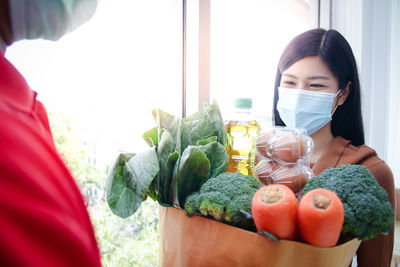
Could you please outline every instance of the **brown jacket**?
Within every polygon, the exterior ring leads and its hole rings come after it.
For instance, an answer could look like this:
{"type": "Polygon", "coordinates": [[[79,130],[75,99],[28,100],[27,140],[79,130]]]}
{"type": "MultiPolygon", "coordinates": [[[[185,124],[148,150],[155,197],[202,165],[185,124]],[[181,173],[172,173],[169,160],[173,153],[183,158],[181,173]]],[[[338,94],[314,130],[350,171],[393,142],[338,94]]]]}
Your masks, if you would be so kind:
{"type": "MultiPolygon", "coordinates": [[[[340,137],[336,137],[328,146],[324,153],[312,167],[315,175],[317,175],[327,168],[334,167],[344,164],[359,164],[365,166],[374,176],[380,185],[385,189],[388,194],[389,200],[395,210],[395,191],[393,175],[390,169],[384,161],[379,158],[374,150],[365,145],[357,147],[351,144],[351,142],[340,137]]],[[[377,267],[382,266],[386,267],[390,266],[392,256],[394,239],[394,225],[387,236],[380,234],[376,237],[368,241],[362,242],[357,252],[358,267],[377,267]]]]}

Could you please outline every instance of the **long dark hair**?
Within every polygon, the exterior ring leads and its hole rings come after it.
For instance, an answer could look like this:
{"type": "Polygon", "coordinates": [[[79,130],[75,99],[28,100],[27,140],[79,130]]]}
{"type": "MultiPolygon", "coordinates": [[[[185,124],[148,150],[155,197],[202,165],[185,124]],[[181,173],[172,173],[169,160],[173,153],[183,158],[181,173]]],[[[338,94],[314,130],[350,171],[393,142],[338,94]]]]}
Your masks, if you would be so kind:
{"type": "Polygon", "coordinates": [[[333,116],[331,124],[331,131],[334,136],[340,136],[351,141],[355,146],[363,145],[365,141],[364,136],[364,131],[361,107],[361,102],[360,85],[357,67],[354,55],[350,46],[346,40],[339,32],[335,30],[314,29],[305,32],[295,37],[285,48],[280,59],[276,76],[273,105],[273,121],[275,125],[280,126],[286,125],[281,119],[277,110],[278,94],[282,73],[298,60],[308,56],[319,56],[328,66],[330,70],[338,80],[339,85],[339,89],[344,89],[350,80],[351,83],[350,90],[346,100],[341,106],[338,106],[333,116]]]}

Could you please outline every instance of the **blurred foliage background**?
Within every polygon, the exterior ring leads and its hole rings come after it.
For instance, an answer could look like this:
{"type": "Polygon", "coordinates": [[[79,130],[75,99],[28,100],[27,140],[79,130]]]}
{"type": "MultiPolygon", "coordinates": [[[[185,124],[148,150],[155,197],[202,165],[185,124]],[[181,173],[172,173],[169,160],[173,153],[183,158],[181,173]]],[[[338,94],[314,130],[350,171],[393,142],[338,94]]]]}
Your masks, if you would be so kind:
{"type": "Polygon", "coordinates": [[[105,191],[107,172],[107,167],[100,169],[90,162],[85,142],[76,135],[72,121],[68,116],[60,112],[50,111],[49,116],[50,125],[57,148],[63,159],[71,171],[79,186],[84,197],[95,231],[96,236],[101,253],[103,267],[142,266],[158,266],[159,239],[158,230],[158,208],[157,203],[150,199],[143,202],[135,214],[128,218],[123,219],[113,214],[110,210],[107,204],[105,191]]]}

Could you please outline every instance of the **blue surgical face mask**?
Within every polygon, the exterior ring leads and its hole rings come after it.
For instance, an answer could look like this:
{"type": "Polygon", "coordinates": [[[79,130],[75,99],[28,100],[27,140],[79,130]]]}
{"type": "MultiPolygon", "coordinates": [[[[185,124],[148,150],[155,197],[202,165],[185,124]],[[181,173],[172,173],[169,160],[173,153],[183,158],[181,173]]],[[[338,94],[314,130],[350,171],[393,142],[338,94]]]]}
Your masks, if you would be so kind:
{"type": "Polygon", "coordinates": [[[340,90],[336,93],[317,92],[299,89],[278,88],[279,98],[277,105],[277,109],[282,120],[288,128],[293,128],[306,129],[308,136],[314,133],[331,121],[333,113],[336,110],[337,106],[333,112],[331,112],[334,99],[340,91],[340,90]]]}
{"type": "Polygon", "coordinates": [[[92,16],[97,6],[98,0],[10,0],[10,18],[12,29],[13,41],[24,39],[35,39],[40,38],[50,40],[56,40],[66,33],[73,30],[92,16]]]}

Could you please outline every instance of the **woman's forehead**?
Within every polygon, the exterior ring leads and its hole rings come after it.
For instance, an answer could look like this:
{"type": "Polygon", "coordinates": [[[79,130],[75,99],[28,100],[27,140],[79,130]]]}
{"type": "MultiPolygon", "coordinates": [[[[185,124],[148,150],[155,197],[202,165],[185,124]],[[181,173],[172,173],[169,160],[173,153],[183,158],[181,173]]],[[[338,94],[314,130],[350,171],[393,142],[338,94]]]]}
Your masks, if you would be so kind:
{"type": "Polygon", "coordinates": [[[282,73],[282,76],[293,78],[306,79],[330,79],[335,77],[330,70],[327,64],[318,56],[308,56],[310,57],[305,57],[292,64],[291,66],[282,73]]]}

